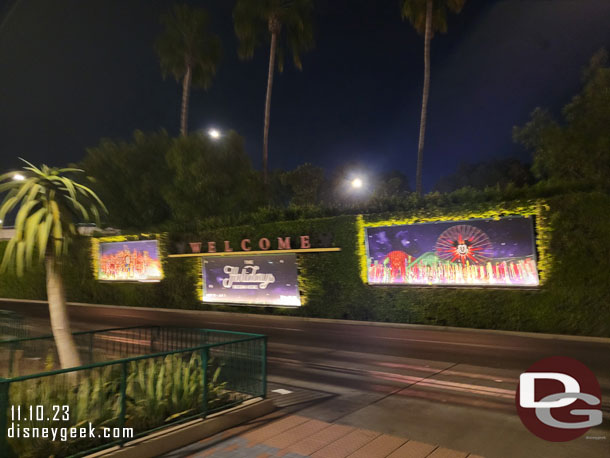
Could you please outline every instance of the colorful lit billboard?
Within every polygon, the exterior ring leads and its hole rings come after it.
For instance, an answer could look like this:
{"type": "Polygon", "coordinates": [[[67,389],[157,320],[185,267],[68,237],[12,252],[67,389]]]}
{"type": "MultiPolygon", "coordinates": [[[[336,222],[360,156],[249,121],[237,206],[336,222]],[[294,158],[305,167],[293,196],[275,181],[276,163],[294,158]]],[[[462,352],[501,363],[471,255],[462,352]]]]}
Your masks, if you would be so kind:
{"type": "Polygon", "coordinates": [[[539,282],[536,259],[533,221],[531,217],[507,217],[496,220],[486,219],[458,221],[450,221],[366,228],[367,272],[369,284],[448,285],[538,286],[539,282]]]}
{"type": "Polygon", "coordinates": [[[207,302],[252,305],[300,306],[301,302],[298,288],[296,254],[283,254],[281,255],[253,255],[209,256],[203,258],[203,301],[207,302]]]}
{"type": "Polygon", "coordinates": [[[158,281],[162,279],[163,275],[158,249],[158,242],[155,240],[142,240],[143,241],[107,242],[109,243],[101,242],[99,245],[99,266],[98,279],[105,281],[138,281],[142,282],[151,281],[158,281]]]}

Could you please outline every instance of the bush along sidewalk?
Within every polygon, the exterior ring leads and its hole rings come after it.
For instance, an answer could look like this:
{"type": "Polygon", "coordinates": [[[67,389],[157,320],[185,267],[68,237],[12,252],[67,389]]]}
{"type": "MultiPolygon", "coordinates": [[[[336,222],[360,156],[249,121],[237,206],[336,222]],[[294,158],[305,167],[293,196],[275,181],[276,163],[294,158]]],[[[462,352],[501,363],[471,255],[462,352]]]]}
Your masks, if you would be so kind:
{"type": "Polygon", "coordinates": [[[88,431],[90,423],[99,434],[104,428],[133,428],[134,434],[163,426],[200,413],[206,404],[205,410],[212,410],[226,403],[231,395],[226,389],[226,383],[219,380],[222,370],[221,364],[212,358],[208,362],[207,403],[203,398],[203,367],[199,350],[128,362],[125,386],[125,400],[123,405],[121,393],[122,385],[121,378],[122,364],[115,364],[78,371],[76,385],[71,376],[76,373],[65,373],[15,382],[11,383],[9,393],[13,431],[9,431],[8,443],[12,456],[26,458],[61,457],[92,449],[105,444],[110,439],[98,438],[70,438],[70,428],[84,428],[88,431]],[[64,431],[54,441],[49,432],[49,438],[33,437],[33,428],[56,428],[64,431]],[[124,421],[120,418],[124,408],[124,421]]]}

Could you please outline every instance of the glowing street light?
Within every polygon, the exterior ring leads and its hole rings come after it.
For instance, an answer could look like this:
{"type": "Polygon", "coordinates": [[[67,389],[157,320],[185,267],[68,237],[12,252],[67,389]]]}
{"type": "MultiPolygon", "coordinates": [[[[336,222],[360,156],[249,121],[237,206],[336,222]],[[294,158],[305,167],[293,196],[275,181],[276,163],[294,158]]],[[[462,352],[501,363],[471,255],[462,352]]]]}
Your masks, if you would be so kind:
{"type": "Polygon", "coordinates": [[[361,189],[363,186],[363,181],[361,178],[357,177],[351,181],[351,184],[352,188],[357,189],[361,189]]]}
{"type": "Polygon", "coordinates": [[[207,132],[208,136],[213,140],[217,140],[220,139],[221,135],[221,133],[218,129],[214,128],[210,128],[207,132]]]}
{"type": "Polygon", "coordinates": [[[18,173],[15,173],[13,176],[13,180],[17,181],[21,181],[25,180],[25,178],[22,174],[18,173]]]}

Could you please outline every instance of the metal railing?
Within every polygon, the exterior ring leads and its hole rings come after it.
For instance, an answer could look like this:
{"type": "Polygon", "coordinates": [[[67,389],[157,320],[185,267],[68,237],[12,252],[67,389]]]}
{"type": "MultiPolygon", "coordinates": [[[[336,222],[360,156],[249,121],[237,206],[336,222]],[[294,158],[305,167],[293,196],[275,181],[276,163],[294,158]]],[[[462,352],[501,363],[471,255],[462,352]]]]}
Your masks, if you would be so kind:
{"type": "Polygon", "coordinates": [[[15,312],[7,310],[0,310],[0,341],[14,339],[18,339],[27,337],[27,329],[23,317],[15,312]]]}
{"type": "Polygon", "coordinates": [[[266,336],[255,334],[202,329],[192,329],[145,326],[73,333],[82,360],[88,364],[68,369],[56,369],[56,351],[52,336],[0,342],[0,352],[5,354],[7,376],[0,378],[0,431],[4,432],[0,440],[0,457],[5,449],[18,457],[80,456],[123,443],[167,426],[197,418],[230,408],[255,397],[266,397],[266,336]],[[71,428],[88,428],[90,423],[100,436],[117,434],[121,437],[100,437],[70,438],[71,428]],[[30,437],[34,428],[56,428],[58,439],[30,437]],[[34,372],[41,359],[46,366],[44,371],[34,372]],[[29,428],[30,438],[23,438],[24,428],[29,428]],[[125,437],[125,428],[132,428],[132,435],[125,437]],[[60,434],[67,431],[68,440],[61,440],[60,434]],[[37,357],[33,357],[36,351],[47,352],[37,357]]]}

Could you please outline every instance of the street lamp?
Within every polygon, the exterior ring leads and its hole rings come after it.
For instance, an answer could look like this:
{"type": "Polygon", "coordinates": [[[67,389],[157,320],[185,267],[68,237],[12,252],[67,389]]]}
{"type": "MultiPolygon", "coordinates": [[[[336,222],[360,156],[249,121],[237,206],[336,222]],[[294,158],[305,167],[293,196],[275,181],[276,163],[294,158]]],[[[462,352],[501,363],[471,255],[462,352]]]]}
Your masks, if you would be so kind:
{"type": "Polygon", "coordinates": [[[208,136],[213,140],[217,140],[221,137],[221,133],[218,129],[214,128],[210,128],[207,132],[208,136]]]}
{"type": "Polygon", "coordinates": [[[357,189],[361,189],[363,185],[363,180],[359,177],[355,177],[351,182],[351,184],[352,188],[357,189]]]}
{"type": "Polygon", "coordinates": [[[25,178],[22,174],[18,173],[15,173],[13,176],[13,180],[17,181],[21,181],[25,180],[25,178]]]}

